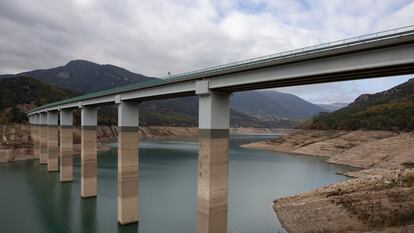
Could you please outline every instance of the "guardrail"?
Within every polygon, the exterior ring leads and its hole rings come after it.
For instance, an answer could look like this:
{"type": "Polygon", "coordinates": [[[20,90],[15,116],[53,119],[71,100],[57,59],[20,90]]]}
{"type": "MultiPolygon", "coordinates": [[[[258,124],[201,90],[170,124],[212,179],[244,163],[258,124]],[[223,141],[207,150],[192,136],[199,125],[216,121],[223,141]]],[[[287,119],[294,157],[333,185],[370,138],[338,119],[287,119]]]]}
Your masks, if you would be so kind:
{"type": "Polygon", "coordinates": [[[359,36],[335,41],[324,43],[316,45],[273,54],[240,61],[225,64],[206,68],[200,70],[192,71],[164,77],[162,78],[166,80],[186,78],[190,76],[220,72],[231,69],[238,68],[251,65],[273,61],[314,53],[346,47],[351,46],[387,39],[404,36],[411,34],[414,34],[414,25],[409,25],[411,26],[407,26],[388,30],[359,36]]]}
{"type": "Polygon", "coordinates": [[[160,79],[137,83],[121,87],[96,92],[44,105],[40,107],[31,110],[29,113],[47,108],[78,101],[86,100],[92,98],[104,96],[139,89],[166,84],[166,83],[189,80],[198,76],[211,75],[225,71],[236,70],[248,66],[275,61],[325,51],[368,43],[383,40],[395,38],[414,34],[414,25],[402,27],[388,30],[359,36],[335,41],[283,52],[259,57],[211,67],[164,77],[160,79]]]}

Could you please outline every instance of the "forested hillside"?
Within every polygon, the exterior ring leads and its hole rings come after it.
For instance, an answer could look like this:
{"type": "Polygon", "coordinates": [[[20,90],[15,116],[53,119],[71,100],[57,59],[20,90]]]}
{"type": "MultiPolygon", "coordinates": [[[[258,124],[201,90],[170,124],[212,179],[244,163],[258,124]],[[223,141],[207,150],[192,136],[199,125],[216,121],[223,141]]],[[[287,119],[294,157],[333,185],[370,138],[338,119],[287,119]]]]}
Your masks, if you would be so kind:
{"type": "Polygon", "coordinates": [[[21,76],[15,76],[17,77],[4,78],[0,79],[0,124],[4,124],[8,122],[23,122],[27,120],[25,112],[35,106],[39,106],[48,103],[72,97],[80,94],[70,90],[67,90],[43,83],[33,78],[21,76]]]}
{"type": "Polygon", "coordinates": [[[305,128],[318,129],[341,129],[352,130],[361,129],[384,130],[414,130],[414,79],[411,79],[404,83],[385,91],[374,94],[365,94],[360,96],[352,103],[347,107],[341,109],[331,113],[322,113],[315,117],[304,125],[305,128]]]}
{"type": "MultiPolygon", "coordinates": [[[[294,127],[304,120],[325,110],[294,95],[275,91],[247,91],[233,94],[231,100],[231,126],[236,127],[244,126],[259,127],[294,127]]],[[[69,89],[77,95],[123,86],[134,83],[162,80],[131,72],[123,68],[112,65],[103,65],[84,60],[73,60],[62,66],[48,69],[42,69],[25,72],[15,75],[0,75],[0,80],[21,76],[30,77],[42,82],[44,90],[46,86],[56,89],[69,89]]],[[[141,106],[140,120],[142,125],[190,126],[196,126],[198,122],[198,101],[197,96],[144,102],[141,106]]],[[[100,124],[116,124],[116,111],[112,105],[99,110],[99,118],[100,124]]],[[[31,96],[30,103],[31,107],[37,106],[73,96],[68,92],[64,92],[69,95],[64,95],[59,98],[47,98],[43,97],[37,101],[38,94],[31,96]]],[[[22,121],[23,115],[20,110],[19,117],[13,117],[9,120],[22,121]]],[[[9,91],[13,92],[16,88],[19,94],[19,84],[9,87],[9,91]]],[[[10,101],[9,107],[15,106],[16,101],[10,101]]],[[[21,106],[12,110],[15,114],[17,109],[23,110],[21,106]]],[[[26,100],[22,102],[29,104],[26,100]]]]}
{"type": "Polygon", "coordinates": [[[84,60],[72,60],[65,65],[49,69],[42,69],[25,72],[20,74],[25,76],[32,77],[40,81],[56,86],[74,90],[80,93],[88,93],[106,89],[119,87],[134,83],[154,80],[158,80],[158,79],[131,72],[123,68],[108,64],[103,65],[84,60]]]}

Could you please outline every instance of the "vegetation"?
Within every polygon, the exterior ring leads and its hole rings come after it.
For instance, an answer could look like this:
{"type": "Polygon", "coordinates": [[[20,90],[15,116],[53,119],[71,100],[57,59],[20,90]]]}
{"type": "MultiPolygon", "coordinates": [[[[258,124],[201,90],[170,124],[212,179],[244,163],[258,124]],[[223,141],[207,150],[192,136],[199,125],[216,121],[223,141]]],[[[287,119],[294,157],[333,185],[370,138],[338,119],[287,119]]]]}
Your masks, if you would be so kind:
{"type": "MultiPolygon", "coordinates": [[[[0,106],[0,110],[6,115],[0,115],[0,121],[22,121],[20,113],[13,111],[13,116],[8,116],[7,113],[15,106],[23,112],[40,105],[69,97],[73,95],[63,95],[54,96],[55,92],[50,92],[46,89],[50,88],[68,93],[65,88],[76,91],[76,95],[85,94],[97,91],[143,82],[161,82],[163,80],[134,73],[122,68],[111,65],[101,65],[83,60],[73,60],[65,65],[54,68],[29,71],[15,75],[0,75],[0,80],[7,79],[10,84],[12,78],[30,77],[43,83],[43,90],[37,89],[30,90],[41,92],[26,96],[20,101],[24,104],[2,98],[3,102],[9,106],[0,106]]],[[[300,99],[294,95],[273,91],[247,91],[234,94],[231,99],[231,126],[236,127],[251,126],[249,127],[296,127],[300,122],[325,109],[300,99]]],[[[198,126],[198,100],[197,96],[147,101],[140,105],[140,125],[175,126],[198,126]]],[[[99,109],[98,124],[116,124],[116,109],[112,107],[104,107],[99,109]]],[[[9,92],[21,92],[21,81],[17,80],[14,86],[8,88],[9,92]]],[[[79,124],[79,113],[75,111],[75,124],[79,124]]],[[[25,93],[13,93],[18,99],[25,93]]]]}
{"type": "Polygon", "coordinates": [[[315,129],[334,129],[355,130],[360,129],[383,130],[414,130],[414,78],[389,90],[371,95],[362,95],[356,99],[353,103],[346,107],[331,113],[322,113],[316,116],[311,120],[304,124],[304,128],[315,129]]]}
{"type": "Polygon", "coordinates": [[[73,60],[65,65],[50,69],[35,70],[27,72],[21,74],[25,76],[31,77],[45,83],[60,87],[67,88],[82,93],[88,93],[127,85],[139,82],[157,80],[156,78],[149,77],[139,74],[133,73],[120,67],[109,65],[102,65],[84,60],[73,60]]]}
{"type": "Polygon", "coordinates": [[[64,99],[77,95],[75,92],[48,85],[29,77],[19,76],[0,79],[0,124],[5,124],[10,122],[19,123],[26,122],[27,118],[25,112],[33,107],[42,105],[47,103],[64,99]]]}

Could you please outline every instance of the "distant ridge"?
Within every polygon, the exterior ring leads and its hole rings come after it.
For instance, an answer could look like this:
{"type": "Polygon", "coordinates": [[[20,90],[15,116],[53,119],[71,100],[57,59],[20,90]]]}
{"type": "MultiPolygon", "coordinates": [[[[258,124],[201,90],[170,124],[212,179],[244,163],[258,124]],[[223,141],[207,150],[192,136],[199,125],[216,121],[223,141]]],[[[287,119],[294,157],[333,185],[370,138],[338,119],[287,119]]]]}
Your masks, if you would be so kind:
{"type": "Polygon", "coordinates": [[[385,130],[414,130],[414,79],[411,79],[406,82],[385,91],[374,94],[364,94],[358,97],[355,101],[344,108],[338,110],[331,113],[321,114],[313,118],[305,127],[313,129],[340,129],[353,130],[362,129],[385,130]]]}
{"type": "Polygon", "coordinates": [[[134,83],[156,79],[157,78],[149,77],[131,72],[123,68],[112,65],[102,65],[84,60],[72,60],[65,65],[54,68],[48,69],[35,70],[18,74],[21,75],[31,77],[43,82],[51,84],[55,86],[62,87],[75,90],[82,93],[88,93],[116,87],[123,86],[134,83]]]}
{"type": "MultiPolygon", "coordinates": [[[[235,127],[243,126],[266,127],[292,127],[320,112],[327,111],[318,106],[308,102],[294,95],[275,91],[250,91],[244,92],[234,93],[231,98],[231,124],[235,127]]],[[[65,65],[54,68],[29,71],[18,74],[15,76],[28,76],[47,84],[61,88],[72,90],[80,94],[84,94],[93,92],[151,80],[160,80],[153,77],[149,77],[131,72],[123,68],[111,65],[102,65],[92,62],[84,60],[74,60],[69,62],[65,65]]],[[[153,125],[171,125],[176,124],[190,126],[196,126],[198,122],[198,102],[197,97],[188,97],[146,102],[142,103],[142,118],[143,122],[153,125]]],[[[104,117],[109,125],[117,122],[108,115],[115,114],[113,109],[108,109],[104,111],[109,117],[104,117]]],[[[0,77],[9,77],[14,75],[4,75],[0,77]]]]}
{"type": "Polygon", "coordinates": [[[348,103],[333,103],[329,104],[315,104],[317,105],[324,109],[325,109],[326,112],[332,112],[347,106],[350,104],[348,103]]]}
{"type": "Polygon", "coordinates": [[[16,76],[0,79],[0,124],[6,124],[9,122],[26,122],[26,115],[24,112],[36,106],[42,105],[50,102],[57,101],[75,96],[80,94],[73,91],[60,88],[47,84],[32,78],[18,75],[16,76]]]}
{"type": "Polygon", "coordinates": [[[295,95],[276,91],[250,91],[244,92],[234,93],[231,102],[231,106],[235,109],[245,114],[251,115],[261,119],[262,118],[268,119],[271,118],[283,118],[301,120],[309,118],[320,112],[324,112],[325,109],[304,100],[295,95]]]}

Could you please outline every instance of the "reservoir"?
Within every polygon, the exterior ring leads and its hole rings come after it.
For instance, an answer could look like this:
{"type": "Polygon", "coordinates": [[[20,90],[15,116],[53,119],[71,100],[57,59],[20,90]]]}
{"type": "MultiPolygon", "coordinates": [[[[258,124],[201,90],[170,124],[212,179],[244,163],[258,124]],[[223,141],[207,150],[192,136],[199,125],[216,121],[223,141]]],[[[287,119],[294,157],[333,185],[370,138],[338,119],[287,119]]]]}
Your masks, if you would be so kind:
{"type": "MultiPolygon", "coordinates": [[[[75,155],[74,168],[74,183],[59,183],[59,172],[47,173],[47,166],[40,166],[38,161],[23,161],[0,164],[0,232],[63,233],[81,232],[88,233],[138,232],[143,233],[192,233],[196,231],[197,169],[198,143],[193,141],[177,140],[141,140],[140,145],[139,175],[140,223],[118,227],[117,218],[117,153],[116,144],[112,144],[112,150],[98,153],[98,195],[96,199],[80,199],[80,157],[75,155]]],[[[350,170],[346,167],[326,163],[324,159],[309,156],[293,155],[242,148],[238,145],[273,138],[275,135],[232,135],[230,141],[228,216],[228,233],[269,233],[283,231],[272,208],[273,200],[278,197],[282,197],[306,191],[347,179],[335,173],[350,170]]]]}

